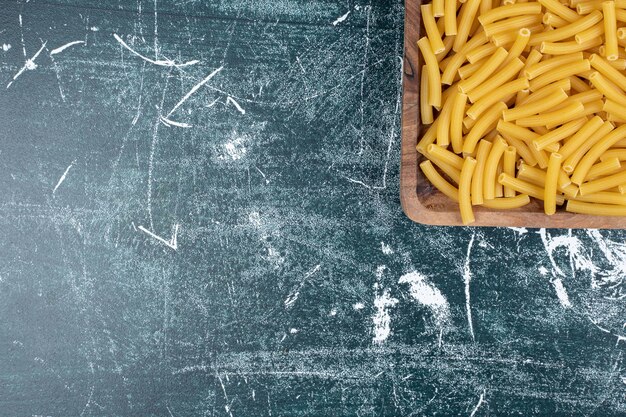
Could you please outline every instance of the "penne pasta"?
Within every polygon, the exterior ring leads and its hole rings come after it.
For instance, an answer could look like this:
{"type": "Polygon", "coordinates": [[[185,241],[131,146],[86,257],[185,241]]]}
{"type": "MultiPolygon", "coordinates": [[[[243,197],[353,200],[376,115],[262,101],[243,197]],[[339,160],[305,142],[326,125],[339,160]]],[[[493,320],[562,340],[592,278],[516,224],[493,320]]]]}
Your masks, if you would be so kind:
{"type": "Polygon", "coordinates": [[[613,61],[619,58],[618,52],[617,33],[616,13],[614,1],[604,1],[602,4],[602,9],[604,26],[605,42],[605,55],[608,61],[613,61]]]}
{"type": "Polygon", "coordinates": [[[530,199],[528,195],[524,194],[519,194],[519,195],[512,197],[497,198],[490,200],[486,200],[483,204],[483,206],[493,209],[500,209],[502,210],[519,208],[524,206],[530,203],[530,199]]]}
{"type": "Polygon", "coordinates": [[[544,213],[548,215],[553,215],[556,211],[556,206],[557,184],[562,160],[562,156],[558,153],[552,153],[550,156],[547,169],[544,190],[544,213]]]}
{"type": "Polygon", "coordinates": [[[592,203],[573,200],[569,200],[566,207],[566,211],[574,213],[608,216],[626,216],[626,206],[605,204],[592,203]]]}
{"type": "Polygon", "coordinates": [[[485,163],[483,179],[483,198],[486,200],[490,200],[495,198],[496,175],[499,162],[508,146],[507,142],[502,137],[496,137],[493,143],[493,145],[485,163]]]}
{"type": "Polygon", "coordinates": [[[423,37],[418,42],[418,46],[423,55],[428,77],[429,93],[428,97],[429,101],[429,105],[433,106],[437,108],[441,108],[441,78],[437,61],[427,37],[423,37]]]}
{"type": "Polygon", "coordinates": [[[553,125],[558,125],[566,123],[580,117],[584,112],[584,105],[579,102],[575,102],[559,110],[545,113],[538,115],[521,118],[516,120],[515,123],[520,126],[527,127],[553,125]]]}
{"type": "MultiPolygon", "coordinates": [[[[516,149],[512,146],[508,146],[504,151],[503,160],[503,172],[513,177],[515,176],[516,163],[517,155],[516,149]]],[[[504,197],[515,197],[516,195],[515,190],[509,187],[504,187],[504,197]]]]}
{"type": "Polygon", "coordinates": [[[428,77],[428,73],[423,65],[421,74],[420,93],[420,111],[422,124],[430,124],[434,122],[433,109],[429,102],[429,94],[428,77]]]}
{"type": "Polygon", "coordinates": [[[592,146],[610,133],[615,127],[610,121],[604,121],[602,125],[587,140],[580,142],[576,148],[573,144],[569,149],[567,144],[558,151],[565,157],[563,164],[562,164],[564,171],[571,174],[579,162],[592,146]]]}
{"type": "Polygon", "coordinates": [[[474,216],[471,201],[471,181],[477,163],[475,159],[471,157],[466,157],[461,172],[458,195],[459,203],[459,207],[463,224],[466,225],[474,221],[474,216]]]}
{"type": "Polygon", "coordinates": [[[429,160],[421,162],[420,167],[422,171],[431,184],[445,195],[455,201],[459,201],[458,196],[459,193],[457,188],[452,185],[448,182],[438,173],[429,160]]]}
{"type": "Polygon", "coordinates": [[[463,120],[467,99],[467,95],[459,92],[455,96],[452,106],[450,116],[450,139],[453,151],[458,154],[462,152],[463,142],[463,130],[462,132],[463,124],[463,120]]]}
{"type": "Polygon", "coordinates": [[[484,169],[486,161],[492,147],[492,143],[486,140],[481,140],[478,144],[476,154],[476,159],[477,163],[471,183],[471,201],[472,205],[480,205],[484,203],[483,192],[483,187],[484,169]]]}
{"type": "Polygon", "coordinates": [[[445,47],[441,38],[441,35],[436,23],[435,18],[433,14],[433,8],[431,4],[422,4],[420,7],[422,19],[431,48],[434,54],[438,54],[444,51],[445,47]]]}

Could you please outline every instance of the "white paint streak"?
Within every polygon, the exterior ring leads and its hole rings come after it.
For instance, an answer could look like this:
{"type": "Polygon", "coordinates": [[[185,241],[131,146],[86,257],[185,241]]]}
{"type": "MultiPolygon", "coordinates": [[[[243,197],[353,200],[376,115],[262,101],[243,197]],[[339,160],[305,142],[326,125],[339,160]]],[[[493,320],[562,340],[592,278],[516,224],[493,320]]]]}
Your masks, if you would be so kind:
{"type": "Polygon", "coordinates": [[[238,111],[243,115],[247,114],[246,113],[246,111],[241,107],[239,103],[230,96],[228,96],[227,99],[227,103],[229,103],[233,104],[238,111]]]}
{"type": "Polygon", "coordinates": [[[508,228],[516,232],[521,235],[528,233],[528,230],[524,227],[510,227],[508,228]]]}
{"type": "Polygon", "coordinates": [[[564,308],[569,308],[572,306],[565,288],[561,280],[562,279],[556,278],[552,280],[552,283],[556,292],[556,294],[561,304],[564,308]]]}
{"type": "Polygon", "coordinates": [[[168,118],[174,112],[192,95],[199,89],[209,81],[223,69],[223,66],[221,66],[208,75],[207,77],[195,85],[172,109],[167,115],[168,118]]]}
{"type": "Polygon", "coordinates": [[[485,391],[484,389],[479,398],[479,399],[478,403],[476,405],[470,415],[470,417],[474,417],[478,410],[482,405],[484,401],[485,391]]]}
{"type": "Polygon", "coordinates": [[[438,326],[442,326],[448,322],[450,317],[450,310],[448,302],[444,296],[437,287],[430,283],[427,277],[418,272],[414,271],[401,276],[398,282],[401,284],[405,283],[409,284],[409,291],[411,296],[417,301],[431,310],[438,326]]]}
{"type": "Polygon", "coordinates": [[[4,44],[2,45],[2,49],[4,52],[8,52],[11,48],[11,44],[4,44]]]}
{"type": "Polygon", "coordinates": [[[357,311],[362,310],[364,308],[364,304],[360,302],[353,304],[353,309],[357,311]]]}
{"type": "Polygon", "coordinates": [[[348,17],[351,12],[352,11],[348,11],[347,13],[339,17],[333,22],[332,21],[333,26],[337,26],[340,23],[344,22],[348,17]]]}
{"type": "Polygon", "coordinates": [[[37,68],[37,66],[35,63],[36,58],[39,56],[46,46],[47,42],[44,42],[38,51],[29,59],[27,59],[24,65],[14,76],[12,80],[6,85],[7,90],[19,76],[23,73],[28,70],[33,70],[37,68]]]}
{"type": "Polygon", "coordinates": [[[473,327],[473,323],[471,310],[470,293],[471,272],[470,267],[470,259],[471,251],[475,237],[475,233],[473,233],[470,240],[468,245],[466,259],[464,264],[463,273],[465,292],[465,296],[466,312],[469,332],[471,336],[473,341],[475,341],[475,336],[473,327]]]}
{"type": "Polygon", "coordinates": [[[314,274],[320,270],[322,264],[318,264],[307,273],[305,275],[302,280],[297,287],[293,289],[284,301],[285,309],[291,309],[295,303],[298,299],[302,288],[306,282],[308,278],[309,278],[314,274]]]}
{"type": "Polygon", "coordinates": [[[75,45],[81,44],[85,44],[85,41],[79,40],[81,41],[75,41],[68,43],[50,51],[50,55],[52,56],[58,54],[62,52],[68,48],[75,45]]]}
{"type": "Polygon", "coordinates": [[[194,127],[191,125],[186,123],[178,122],[174,121],[163,116],[160,116],[160,120],[167,126],[169,127],[174,126],[184,128],[189,128],[194,127]]]}
{"type": "Polygon", "coordinates": [[[390,255],[394,253],[394,252],[390,246],[381,241],[381,249],[382,253],[386,255],[390,255]]]}
{"type": "Polygon", "coordinates": [[[75,162],[74,160],[66,169],[58,181],[56,185],[53,190],[53,196],[56,192],[56,191],[59,187],[64,181],[65,180],[68,173],[73,166],[73,165],[75,162]]]}
{"type": "Polygon", "coordinates": [[[113,35],[116,40],[125,48],[131,52],[131,53],[147,62],[158,66],[171,67],[181,68],[197,64],[197,63],[201,61],[195,60],[190,61],[180,64],[168,59],[164,60],[153,60],[141,54],[130,47],[121,37],[114,33],[113,35]]]}
{"type": "Polygon", "coordinates": [[[163,243],[174,250],[177,250],[177,235],[180,225],[175,223],[173,233],[171,239],[168,241],[161,237],[148,230],[142,226],[138,226],[138,229],[147,234],[153,238],[163,243]]]}
{"type": "MultiPolygon", "coordinates": [[[[382,293],[376,296],[374,300],[374,305],[377,310],[375,314],[372,318],[374,325],[374,332],[373,343],[379,344],[385,342],[391,333],[391,318],[387,309],[394,306],[398,303],[397,299],[390,296],[389,292],[386,288],[382,293]]],[[[378,284],[376,284],[374,288],[378,288],[378,284]]]]}

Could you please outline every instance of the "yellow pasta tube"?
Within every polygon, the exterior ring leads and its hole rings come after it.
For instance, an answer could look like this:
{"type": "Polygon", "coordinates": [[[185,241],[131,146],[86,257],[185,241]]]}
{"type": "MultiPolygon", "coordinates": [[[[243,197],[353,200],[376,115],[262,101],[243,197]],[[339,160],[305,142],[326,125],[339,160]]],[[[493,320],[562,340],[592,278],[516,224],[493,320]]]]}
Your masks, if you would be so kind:
{"type": "MultiPolygon", "coordinates": [[[[566,142],[564,146],[560,148],[559,152],[565,160],[567,158],[596,132],[605,122],[598,116],[594,116],[591,120],[587,121],[583,126],[579,127],[579,130],[566,142]]],[[[540,148],[541,143],[534,143],[536,147],[540,148]]]]}
{"type": "Polygon", "coordinates": [[[446,101],[443,106],[438,118],[439,121],[437,129],[437,146],[446,148],[450,143],[450,139],[449,135],[451,115],[452,105],[454,98],[451,98],[446,101]]]}
{"type": "Polygon", "coordinates": [[[562,90],[558,90],[546,97],[526,105],[522,105],[511,109],[503,110],[503,120],[508,122],[540,113],[550,109],[568,98],[568,95],[562,90]]]}
{"type": "Polygon", "coordinates": [[[562,165],[565,172],[572,173],[579,162],[589,150],[592,146],[610,133],[615,127],[610,121],[605,121],[599,129],[583,142],[578,144],[573,144],[570,148],[566,148],[567,144],[561,149],[559,151],[562,155],[569,154],[569,156],[564,156],[564,161],[562,165]]]}
{"type": "Polygon", "coordinates": [[[425,155],[427,151],[427,147],[432,144],[436,141],[437,128],[438,122],[437,118],[426,131],[416,146],[416,150],[423,155],[425,155]]]}
{"type": "Polygon", "coordinates": [[[594,164],[590,169],[585,179],[585,181],[593,180],[604,176],[613,174],[621,170],[621,165],[620,161],[617,157],[613,157],[605,160],[601,162],[594,164]]]}
{"type": "Polygon", "coordinates": [[[576,53],[567,54],[554,57],[537,63],[532,65],[524,70],[524,75],[530,80],[539,76],[549,71],[567,64],[574,62],[579,62],[583,60],[583,52],[574,52],[576,53]]]}
{"type": "Polygon", "coordinates": [[[487,62],[488,58],[483,58],[483,59],[472,64],[469,64],[465,65],[458,69],[458,73],[462,81],[470,77],[474,74],[487,62]]]}
{"type": "Polygon", "coordinates": [[[423,37],[418,42],[418,46],[424,58],[428,77],[429,91],[429,104],[437,108],[441,108],[441,79],[438,64],[427,37],[423,37]]]}
{"type": "Polygon", "coordinates": [[[485,163],[483,183],[483,197],[486,201],[495,198],[496,172],[497,172],[498,164],[505,150],[508,146],[507,142],[502,137],[496,137],[493,143],[493,145],[485,163]]]}
{"type": "Polygon", "coordinates": [[[531,33],[528,28],[521,28],[518,32],[517,36],[513,44],[510,48],[507,56],[505,60],[501,65],[501,67],[510,62],[514,59],[520,56],[526,47],[530,38],[531,33]]]}
{"type": "Polygon", "coordinates": [[[441,17],[445,15],[445,9],[444,0],[432,0],[432,11],[434,16],[437,17],[441,17]]]}
{"type": "Polygon", "coordinates": [[[590,28],[601,21],[603,17],[601,12],[596,10],[584,17],[578,19],[567,25],[560,28],[532,35],[529,44],[532,46],[539,45],[543,42],[554,42],[563,40],[572,37],[576,34],[590,28]]]}
{"type": "Polygon", "coordinates": [[[597,89],[608,98],[622,105],[626,105],[626,96],[613,87],[611,84],[603,75],[596,71],[594,71],[589,75],[589,79],[595,88],[597,89]]]}
{"type": "MultiPolygon", "coordinates": [[[[543,187],[538,186],[517,178],[512,177],[505,173],[502,173],[498,178],[498,182],[500,182],[503,186],[507,186],[522,194],[526,194],[537,199],[542,200],[544,199],[544,192],[543,187]]],[[[556,195],[555,199],[557,205],[561,205],[564,201],[564,197],[561,195],[556,195]]]]}
{"type": "Polygon", "coordinates": [[[458,83],[458,88],[460,92],[467,94],[467,93],[481,84],[497,69],[507,56],[507,51],[503,48],[498,48],[494,54],[490,57],[484,65],[480,68],[470,77],[458,83]]]}
{"type": "Polygon", "coordinates": [[[530,199],[528,195],[524,194],[520,194],[512,197],[496,198],[492,200],[484,200],[483,206],[493,209],[513,209],[522,207],[530,203],[530,199]]]}
{"type": "Polygon", "coordinates": [[[457,34],[453,46],[453,50],[458,53],[466,42],[481,1],[482,0],[467,0],[465,4],[462,6],[460,14],[459,22],[457,26],[457,34]]]}
{"type": "Polygon", "coordinates": [[[604,103],[602,110],[619,118],[626,120],[626,109],[623,105],[616,102],[608,98],[604,103]]]}
{"type": "Polygon", "coordinates": [[[582,103],[578,102],[575,102],[557,111],[543,113],[543,114],[526,117],[518,119],[514,122],[518,125],[525,127],[539,126],[554,125],[558,125],[566,123],[580,117],[584,111],[584,107],[582,103]]]}
{"type": "Polygon", "coordinates": [[[626,171],[622,172],[586,182],[579,185],[579,192],[581,196],[595,193],[609,189],[626,183],[626,171]]]}
{"type": "Polygon", "coordinates": [[[622,71],[626,70],[626,59],[620,58],[619,59],[612,61],[609,62],[610,65],[614,68],[622,71]]]}
{"type": "MultiPolygon", "coordinates": [[[[546,171],[528,165],[524,163],[525,164],[520,164],[518,171],[518,178],[532,183],[536,185],[543,186],[546,181],[546,171]]],[[[563,186],[561,184],[563,176],[569,183],[569,179],[562,170],[559,173],[559,182],[557,182],[557,191],[565,193],[569,197],[575,197],[578,192],[578,187],[572,184],[571,183],[563,186]]]]}
{"type": "Polygon", "coordinates": [[[600,156],[610,148],[613,144],[622,139],[626,138],[626,125],[621,125],[594,144],[585,156],[581,160],[576,167],[571,177],[572,182],[580,186],[582,183],[592,165],[597,161],[600,156]]]}
{"type": "MultiPolygon", "coordinates": [[[[438,54],[436,54],[437,61],[440,62],[440,67],[441,69],[441,64],[452,48],[452,47],[454,40],[454,36],[446,36],[443,40],[444,46],[444,50],[438,54]]],[[[446,66],[444,66],[442,70],[444,70],[446,66]]]]}
{"type": "Polygon", "coordinates": [[[458,194],[459,194],[458,189],[446,181],[436,170],[433,166],[431,162],[427,160],[421,163],[420,166],[421,170],[432,185],[445,195],[455,201],[459,201],[458,194]]]}
{"type": "Polygon", "coordinates": [[[483,112],[499,101],[503,101],[507,97],[523,89],[528,88],[528,80],[524,78],[520,78],[503,85],[491,94],[485,96],[471,105],[466,114],[473,119],[477,119],[483,112]]]}
{"type": "Polygon", "coordinates": [[[616,149],[610,149],[600,156],[600,160],[602,161],[606,161],[611,159],[616,158],[620,161],[626,161],[626,149],[623,149],[620,148],[616,149]]]}
{"type": "Polygon", "coordinates": [[[592,203],[608,204],[615,205],[621,205],[626,206],[626,195],[621,194],[616,192],[603,191],[597,193],[589,194],[585,196],[576,196],[575,200],[578,201],[592,203]]]}
{"type": "Polygon", "coordinates": [[[466,57],[469,62],[473,64],[483,59],[484,58],[492,56],[497,49],[497,47],[490,43],[488,43],[477,47],[467,53],[466,57]]]}
{"type": "MultiPolygon", "coordinates": [[[[509,30],[508,31],[499,33],[492,36],[490,40],[494,45],[499,46],[504,46],[512,44],[516,39],[519,33],[518,30],[509,30]]],[[[535,25],[526,27],[531,34],[543,32],[544,28],[542,24],[537,24],[535,25]]],[[[524,50],[528,50],[528,45],[524,50]]]]}
{"type": "Polygon", "coordinates": [[[517,152],[525,163],[529,165],[534,166],[538,164],[537,160],[532,153],[527,145],[521,140],[511,136],[505,135],[507,134],[502,133],[502,135],[510,145],[516,148],[517,152]]]}
{"type": "Polygon", "coordinates": [[[620,22],[626,22],[626,10],[621,9],[617,8],[618,7],[616,3],[616,19],[616,20],[620,22]]]}
{"type": "Polygon", "coordinates": [[[555,106],[554,110],[557,110],[573,102],[577,101],[583,104],[591,103],[602,99],[603,97],[602,93],[595,89],[594,89],[571,95],[568,99],[556,106],[555,106]]]}
{"type": "Polygon", "coordinates": [[[583,61],[572,62],[552,69],[540,76],[531,80],[529,88],[532,92],[536,91],[542,87],[559,80],[567,78],[570,76],[575,75],[591,69],[589,60],[581,60],[583,61]]]}
{"type": "Polygon", "coordinates": [[[436,156],[427,153],[425,156],[442,171],[456,184],[458,184],[460,180],[460,170],[450,165],[446,162],[436,156]]]}
{"type": "MultiPolygon", "coordinates": [[[[504,150],[503,161],[503,172],[511,176],[515,176],[515,170],[517,155],[516,150],[513,146],[509,146],[504,150]]],[[[515,197],[516,193],[514,189],[508,187],[504,187],[504,197],[515,197]]]]}
{"type": "Polygon", "coordinates": [[[580,44],[590,41],[604,34],[605,32],[605,23],[601,22],[586,30],[575,35],[575,41],[580,44]]]}
{"type": "Polygon", "coordinates": [[[596,54],[592,54],[589,58],[589,61],[592,67],[618,86],[623,90],[626,91],[626,77],[624,75],[614,68],[612,68],[610,64],[600,56],[596,54]]]}
{"type": "Polygon", "coordinates": [[[553,94],[561,90],[565,91],[569,91],[571,88],[571,83],[568,77],[554,82],[539,89],[531,94],[520,103],[520,105],[527,105],[534,102],[553,94]]]}
{"type": "MultiPolygon", "coordinates": [[[[600,46],[603,41],[601,37],[597,37],[589,41],[580,44],[575,41],[557,42],[542,42],[540,45],[540,52],[544,54],[555,55],[560,55],[567,54],[575,52],[588,50],[594,47],[600,46]]],[[[532,35],[531,38],[532,41],[532,35]]]]}
{"type": "Polygon", "coordinates": [[[512,59],[512,61],[486,81],[468,93],[468,98],[472,103],[492,92],[506,82],[519,73],[524,64],[522,62],[519,58],[512,59]]]}
{"type": "Polygon", "coordinates": [[[427,80],[428,75],[425,66],[422,66],[421,78],[420,89],[420,111],[422,124],[429,124],[433,123],[434,119],[432,106],[429,104],[428,93],[429,92],[428,79],[427,80]]]}
{"type": "Polygon", "coordinates": [[[575,11],[570,9],[556,0],[539,0],[539,3],[545,7],[546,9],[565,20],[569,22],[573,22],[581,18],[575,11]]]}
{"type": "Polygon", "coordinates": [[[556,204],[557,184],[562,160],[562,156],[558,153],[551,153],[549,160],[546,175],[546,180],[544,188],[544,213],[548,215],[553,215],[556,211],[556,204]]]}
{"type": "Polygon", "coordinates": [[[465,43],[460,51],[455,51],[459,53],[452,56],[445,68],[441,77],[441,82],[448,85],[452,84],[456,75],[458,70],[464,62],[466,58],[466,53],[474,48],[487,42],[487,38],[483,31],[465,43]]]}
{"type": "Polygon", "coordinates": [[[609,61],[613,61],[619,58],[618,51],[616,19],[615,6],[615,1],[604,1],[602,4],[603,19],[604,23],[606,56],[609,61]]]}
{"type": "Polygon", "coordinates": [[[534,2],[529,2],[527,3],[517,3],[509,5],[497,7],[481,14],[478,19],[483,26],[499,20],[506,19],[511,17],[535,14],[540,14],[542,9],[541,4],[534,2]]]}
{"type": "Polygon", "coordinates": [[[541,15],[526,15],[524,16],[520,16],[514,17],[494,23],[484,25],[484,30],[488,37],[489,37],[512,30],[517,30],[525,27],[529,27],[541,22],[541,15]]]}
{"type": "Polygon", "coordinates": [[[483,189],[484,169],[486,161],[492,147],[491,141],[481,140],[478,144],[476,154],[476,159],[477,163],[471,183],[471,201],[472,205],[479,205],[484,203],[483,194],[483,189]]]}
{"type": "Polygon", "coordinates": [[[507,108],[506,104],[499,102],[481,116],[476,122],[466,137],[463,147],[463,152],[467,153],[471,153],[473,152],[478,141],[487,131],[490,126],[498,121],[502,114],[502,111],[507,108]]]}
{"type": "Polygon", "coordinates": [[[434,54],[437,54],[444,51],[445,47],[441,38],[441,35],[437,27],[437,24],[433,15],[433,9],[431,4],[423,4],[420,6],[422,19],[431,48],[434,54]]]}
{"type": "MultiPolygon", "coordinates": [[[[582,135],[586,135],[588,131],[590,135],[602,125],[603,121],[601,118],[596,116],[587,122],[586,118],[577,119],[567,123],[556,129],[552,130],[545,134],[532,140],[532,144],[536,150],[540,150],[544,149],[550,145],[558,142],[573,135],[572,139],[583,132],[582,135]]],[[[564,148],[567,144],[558,150],[562,154],[564,148]]],[[[585,140],[588,136],[584,136],[585,140]]]]}
{"type": "Polygon", "coordinates": [[[467,95],[461,93],[457,93],[454,98],[454,99],[450,116],[450,138],[453,150],[456,153],[462,153],[463,140],[462,138],[463,134],[462,130],[463,126],[463,118],[465,110],[465,106],[467,101],[467,95]]]}
{"type": "Polygon", "coordinates": [[[471,157],[466,157],[461,172],[461,176],[459,186],[459,205],[462,221],[464,226],[475,221],[471,202],[471,180],[477,163],[475,159],[471,157]]]}
{"type": "Polygon", "coordinates": [[[605,204],[590,203],[574,200],[569,200],[566,207],[566,211],[575,213],[605,216],[626,216],[626,206],[605,204]]]}
{"type": "Polygon", "coordinates": [[[448,36],[452,36],[457,34],[456,6],[457,5],[456,0],[444,0],[444,18],[445,34],[448,36]]]}
{"type": "Polygon", "coordinates": [[[576,76],[572,76],[568,78],[570,82],[573,90],[579,92],[583,92],[591,90],[591,88],[587,83],[576,76]]]}
{"type": "Polygon", "coordinates": [[[555,14],[551,12],[547,12],[543,14],[542,22],[546,25],[548,25],[555,28],[557,28],[562,27],[570,23],[568,21],[555,14]]]}
{"type": "Polygon", "coordinates": [[[443,161],[453,167],[460,170],[463,164],[463,158],[448,150],[440,146],[432,144],[427,146],[426,151],[428,154],[433,156],[443,161]]]}

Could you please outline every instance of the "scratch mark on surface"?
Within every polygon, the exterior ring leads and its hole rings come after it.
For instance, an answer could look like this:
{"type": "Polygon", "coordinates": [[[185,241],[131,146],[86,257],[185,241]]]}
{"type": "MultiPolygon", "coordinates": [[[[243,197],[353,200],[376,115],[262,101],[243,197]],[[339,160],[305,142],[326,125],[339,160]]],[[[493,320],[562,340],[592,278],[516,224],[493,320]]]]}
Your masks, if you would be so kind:
{"type": "Polygon", "coordinates": [[[59,187],[64,181],[65,180],[68,173],[73,166],[73,164],[77,161],[73,161],[66,169],[58,181],[56,185],[53,190],[53,196],[56,192],[56,191],[59,187]]]}
{"type": "Polygon", "coordinates": [[[18,17],[21,35],[21,42],[23,53],[24,59],[26,59],[27,58],[25,44],[23,32],[23,21],[22,16],[20,13],[18,17]]]}
{"type": "Polygon", "coordinates": [[[172,120],[165,117],[161,115],[160,119],[165,125],[169,127],[174,126],[184,128],[189,128],[194,127],[191,125],[186,123],[178,122],[172,120]]]}
{"type": "Polygon", "coordinates": [[[386,255],[390,255],[394,253],[393,249],[388,245],[381,241],[381,249],[382,253],[386,255]]]}
{"type": "Polygon", "coordinates": [[[94,393],[95,387],[96,386],[92,386],[91,389],[91,391],[87,401],[81,413],[80,412],[80,417],[82,417],[87,409],[90,407],[92,398],[94,393]]]}
{"type": "Polygon", "coordinates": [[[221,66],[208,75],[207,77],[198,83],[193,87],[191,89],[172,109],[167,115],[166,117],[170,117],[183,103],[199,89],[209,81],[216,75],[225,67],[221,66]]]}
{"type": "Polygon", "coordinates": [[[246,113],[246,111],[242,108],[238,102],[234,100],[231,96],[228,96],[226,101],[229,103],[233,104],[238,111],[243,115],[247,114],[246,113]]]}
{"type": "Polygon", "coordinates": [[[68,43],[50,51],[50,55],[52,56],[60,53],[72,46],[80,44],[85,44],[85,41],[79,40],[81,41],[75,41],[68,43]]]}
{"type": "Polygon", "coordinates": [[[153,238],[163,243],[174,250],[177,250],[177,235],[180,225],[175,223],[172,238],[168,241],[143,227],[143,226],[136,227],[143,232],[147,234],[153,238]]]}
{"type": "Polygon", "coordinates": [[[554,288],[559,301],[564,308],[569,308],[572,306],[565,288],[560,278],[556,278],[551,281],[554,288]]]}
{"type": "Polygon", "coordinates": [[[484,389],[479,398],[479,399],[478,403],[476,405],[470,415],[470,417],[474,417],[478,410],[480,408],[484,401],[485,390],[484,389]]]}
{"type": "Polygon", "coordinates": [[[234,417],[233,416],[231,408],[231,404],[229,401],[221,376],[218,373],[218,379],[220,383],[226,402],[225,409],[228,414],[229,412],[229,416],[232,417],[234,417]]]}
{"type": "Polygon", "coordinates": [[[257,167],[255,165],[255,169],[261,174],[265,181],[266,185],[270,183],[271,182],[267,179],[266,174],[257,167]]]}
{"type": "Polygon", "coordinates": [[[464,266],[463,273],[465,288],[465,296],[466,312],[468,323],[468,328],[473,341],[475,341],[475,337],[473,327],[470,298],[470,284],[471,280],[470,259],[471,251],[475,237],[475,233],[473,233],[470,240],[468,245],[466,258],[464,266]]]}
{"type": "Polygon", "coordinates": [[[197,64],[200,60],[194,60],[179,64],[174,61],[168,59],[164,60],[153,60],[141,54],[130,47],[121,37],[114,33],[113,35],[116,40],[125,48],[138,57],[152,64],[160,66],[181,68],[197,64]]]}
{"type": "Polygon", "coordinates": [[[334,21],[332,23],[333,26],[337,26],[340,23],[344,22],[348,17],[351,12],[352,11],[348,11],[347,13],[339,17],[334,21]]]}
{"type": "Polygon", "coordinates": [[[305,283],[307,279],[320,270],[322,264],[317,264],[313,269],[306,273],[304,277],[297,287],[292,290],[284,301],[285,309],[290,309],[295,303],[298,300],[300,292],[305,283]]]}
{"type": "Polygon", "coordinates": [[[19,76],[27,70],[33,70],[37,68],[37,66],[35,63],[36,58],[39,56],[46,46],[47,41],[42,43],[42,45],[38,51],[34,54],[32,58],[26,60],[24,65],[14,76],[12,80],[6,85],[7,90],[19,76]]]}

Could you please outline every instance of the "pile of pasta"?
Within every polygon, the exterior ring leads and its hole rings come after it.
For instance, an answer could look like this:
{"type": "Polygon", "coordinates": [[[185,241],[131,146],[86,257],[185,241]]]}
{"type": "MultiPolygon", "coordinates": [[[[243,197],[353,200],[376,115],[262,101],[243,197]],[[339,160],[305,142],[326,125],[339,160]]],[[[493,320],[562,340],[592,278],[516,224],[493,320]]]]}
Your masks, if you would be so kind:
{"type": "Polygon", "coordinates": [[[491,209],[513,209],[529,204],[532,198],[542,200],[545,214],[551,215],[563,204],[568,212],[601,215],[626,216],[626,149],[626,0],[605,1],[599,0],[540,0],[533,2],[518,0],[433,0],[432,4],[422,4],[421,13],[426,35],[417,42],[424,61],[421,71],[420,114],[423,125],[429,125],[416,148],[426,159],[419,166],[431,183],[444,194],[458,202],[463,224],[474,222],[473,206],[481,205],[491,209]]]}

